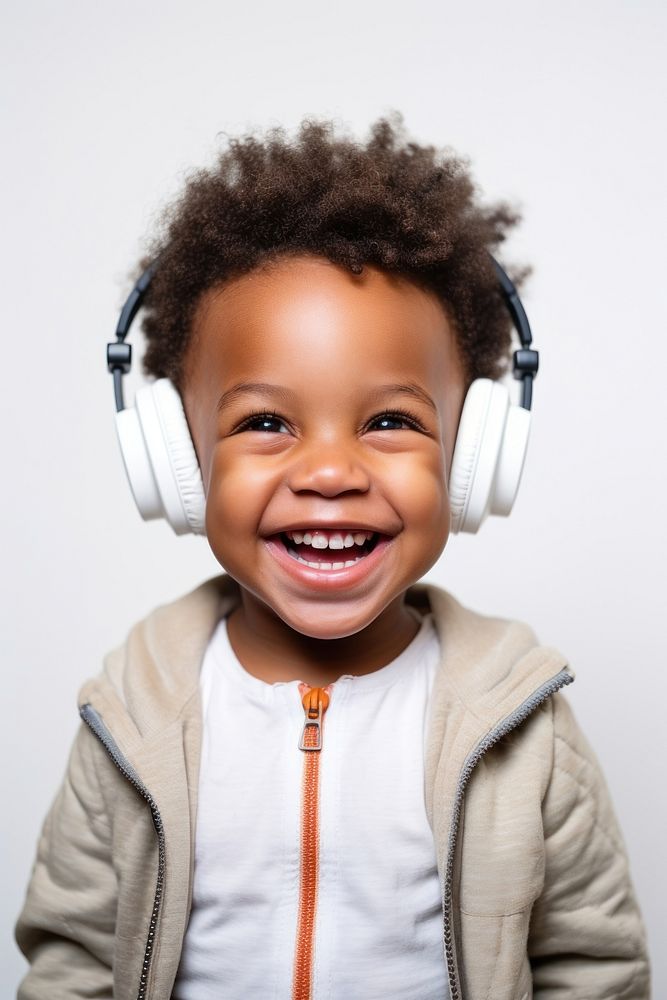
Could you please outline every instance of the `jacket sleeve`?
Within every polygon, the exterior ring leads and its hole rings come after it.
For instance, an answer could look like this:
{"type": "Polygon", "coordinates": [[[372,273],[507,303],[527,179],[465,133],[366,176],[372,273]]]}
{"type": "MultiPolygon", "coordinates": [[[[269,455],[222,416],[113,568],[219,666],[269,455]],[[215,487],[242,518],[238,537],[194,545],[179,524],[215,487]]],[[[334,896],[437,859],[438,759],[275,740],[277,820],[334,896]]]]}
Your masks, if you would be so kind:
{"type": "Polygon", "coordinates": [[[83,723],[74,742],[65,777],[43,826],[25,902],[15,929],[17,943],[31,965],[18,990],[18,1000],[75,1000],[82,997],[104,1000],[113,996],[112,962],[117,896],[117,882],[111,859],[110,830],[99,779],[100,757],[95,738],[83,723]]]}
{"type": "Polygon", "coordinates": [[[644,927],[633,892],[625,850],[603,775],[563,696],[557,695],[553,698],[554,726],[553,767],[543,804],[545,848],[545,879],[543,892],[533,908],[528,949],[532,968],[535,1000],[646,1000],[650,997],[649,970],[644,927]]]}

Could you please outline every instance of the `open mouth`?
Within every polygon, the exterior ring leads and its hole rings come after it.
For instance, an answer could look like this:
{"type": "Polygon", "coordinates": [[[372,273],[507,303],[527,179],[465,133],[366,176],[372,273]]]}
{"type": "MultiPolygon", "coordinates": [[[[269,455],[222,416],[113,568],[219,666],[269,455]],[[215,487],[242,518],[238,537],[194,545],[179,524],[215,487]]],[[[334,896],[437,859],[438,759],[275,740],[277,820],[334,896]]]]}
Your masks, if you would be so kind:
{"type": "Polygon", "coordinates": [[[377,532],[342,529],[334,532],[315,531],[311,532],[281,532],[278,536],[290,557],[314,569],[323,570],[331,569],[335,570],[353,566],[371,553],[382,536],[377,532]]]}

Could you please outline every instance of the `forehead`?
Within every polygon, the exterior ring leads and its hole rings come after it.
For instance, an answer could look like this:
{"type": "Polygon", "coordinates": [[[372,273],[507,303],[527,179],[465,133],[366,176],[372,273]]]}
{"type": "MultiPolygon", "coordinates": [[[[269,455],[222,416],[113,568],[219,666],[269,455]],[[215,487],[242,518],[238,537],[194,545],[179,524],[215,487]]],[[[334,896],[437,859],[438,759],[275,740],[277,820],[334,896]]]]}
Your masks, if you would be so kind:
{"type": "Polygon", "coordinates": [[[377,378],[399,380],[411,377],[429,383],[461,375],[458,353],[448,316],[436,296],[407,279],[366,266],[360,276],[321,258],[293,257],[272,262],[206,293],[195,315],[192,339],[186,355],[185,374],[228,382],[241,378],[276,380],[306,372],[317,377],[328,375],[340,380],[343,373],[354,382],[377,378]]]}

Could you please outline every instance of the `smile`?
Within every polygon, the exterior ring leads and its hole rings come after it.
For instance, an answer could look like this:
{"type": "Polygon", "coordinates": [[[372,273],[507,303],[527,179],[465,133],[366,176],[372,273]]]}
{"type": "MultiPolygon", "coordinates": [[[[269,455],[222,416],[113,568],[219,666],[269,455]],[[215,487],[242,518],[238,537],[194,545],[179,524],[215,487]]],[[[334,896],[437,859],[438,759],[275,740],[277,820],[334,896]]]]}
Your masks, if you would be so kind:
{"type": "Polygon", "coordinates": [[[287,552],[293,559],[313,569],[320,570],[339,570],[353,566],[366,557],[373,551],[380,537],[379,533],[370,531],[347,530],[345,529],[333,531],[318,529],[311,531],[292,531],[280,533],[279,537],[287,552]]]}
{"type": "Polygon", "coordinates": [[[304,529],[277,533],[265,539],[265,544],[269,553],[295,582],[322,593],[329,593],[362,584],[379,571],[386,554],[395,545],[395,538],[391,535],[367,530],[339,528],[333,531],[328,529],[304,529]]]}

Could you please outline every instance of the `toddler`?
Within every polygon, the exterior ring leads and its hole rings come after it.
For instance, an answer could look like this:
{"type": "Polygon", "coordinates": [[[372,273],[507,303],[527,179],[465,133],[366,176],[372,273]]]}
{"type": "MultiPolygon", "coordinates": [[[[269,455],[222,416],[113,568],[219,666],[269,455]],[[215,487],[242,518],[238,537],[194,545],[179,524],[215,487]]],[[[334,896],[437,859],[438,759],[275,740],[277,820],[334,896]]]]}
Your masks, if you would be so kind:
{"type": "Polygon", "coordinates": [[[539,645],[528,626],[468,611],[443,589],[418,582],[439,558],[452,531],[476,531],[489,513],[509,513],[523,465],[536,356],[515,287],[492,257],[517,219],[505,205],[482,207],[463,161],[406,139],[400,121],[381,119],[364,144],[340,135],[326,122],[305,120],[293,140],[280,130],[230,141],[214,168],[196,173],[169,214],[120,319],[118,341],[109,347],[123,457],[143,517],[164,516],[176,531],[203,533],[225,573],[145,618],[79,693],[81,719],[66,776],[46,820],[16,937],[31,966],[18,991],[21,1000],[91,998],[171,1000],[641,1000],[650,994],[644,936],[619,832],[600,771],[560,691],[573,679],[562,654],[539,645]],[[125,336],[140,305],[147,342],[144,367],[154,379],[126,409],[121,378],[131,362],[125,336]],[[504,383],[513,322],[522,340],[513,368],[522,381],[522,406],[512,403],[504,383]]]}

